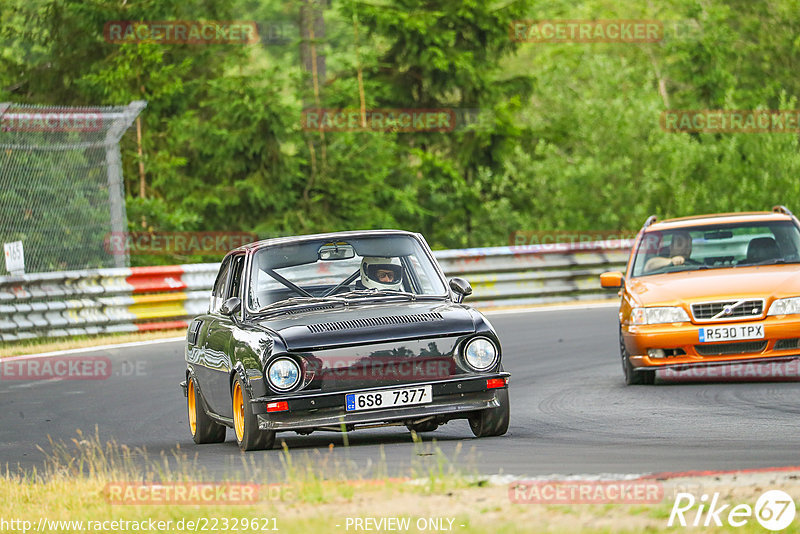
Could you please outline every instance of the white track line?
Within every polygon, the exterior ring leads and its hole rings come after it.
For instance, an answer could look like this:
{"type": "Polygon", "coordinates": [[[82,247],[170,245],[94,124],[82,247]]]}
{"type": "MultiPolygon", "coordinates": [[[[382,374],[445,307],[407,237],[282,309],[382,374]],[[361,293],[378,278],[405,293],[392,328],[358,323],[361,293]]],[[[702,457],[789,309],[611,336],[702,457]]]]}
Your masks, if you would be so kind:
{"type": "Polygon", "coordinates": [[[9,390],[14,389],[22,389],[29,388],[44,384],[51,384],[55,382],[60,382],[65,379],[58,377],[48,379],[44,380],[34,378],[20,379],[24,383],[9,385],[8,388],[9,390]]]}
{"type": "Polygon", "coordinates": [[[123,348],[144,346],[163,343],[181,341],[186,339],[184,335],[179,337],[158,339],[124,343],[112,345],[105,345],[80,348],[26,355],[22,355],[4,358],[0,358],[0,362],[49,357],[72,354],[123,348]]]}

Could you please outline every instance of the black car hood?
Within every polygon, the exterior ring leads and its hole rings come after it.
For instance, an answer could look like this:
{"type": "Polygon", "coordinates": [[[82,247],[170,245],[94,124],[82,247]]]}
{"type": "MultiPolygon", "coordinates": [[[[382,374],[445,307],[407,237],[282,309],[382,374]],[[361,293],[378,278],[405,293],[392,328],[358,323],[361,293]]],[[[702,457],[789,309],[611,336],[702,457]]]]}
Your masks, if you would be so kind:
{"type": "Polygon", "coordinates": [[[371,304],[356,304],[331,310],[284,314],[260,321],[261,325],[281,335],[288,351],[309,350],[335,346],[364,344],[385,341],[475,333],[476,328],[470,310],[448,301],[428,302],[387,302],[371,304]]]}

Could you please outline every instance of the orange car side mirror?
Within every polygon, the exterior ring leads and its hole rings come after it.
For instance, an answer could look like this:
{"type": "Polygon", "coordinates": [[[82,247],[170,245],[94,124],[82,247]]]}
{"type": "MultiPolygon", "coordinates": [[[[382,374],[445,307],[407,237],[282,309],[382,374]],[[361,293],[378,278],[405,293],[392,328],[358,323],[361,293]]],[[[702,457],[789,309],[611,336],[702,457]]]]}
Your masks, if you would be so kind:
{"type": "Polygon", "coordinates": [[[613,272],[608,272],[601,274],[600,279],[601,286],[604,288],[620,288],[623,286],[624,278],[623,273],[617,271],[613,272]]]}

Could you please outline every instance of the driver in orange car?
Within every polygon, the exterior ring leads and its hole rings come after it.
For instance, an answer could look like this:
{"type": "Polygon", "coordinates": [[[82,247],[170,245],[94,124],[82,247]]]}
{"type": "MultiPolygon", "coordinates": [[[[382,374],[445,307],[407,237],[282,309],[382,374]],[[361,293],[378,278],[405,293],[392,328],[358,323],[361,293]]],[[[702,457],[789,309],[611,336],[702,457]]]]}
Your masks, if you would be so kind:
{"type": "Polygon", "coordinates": [[[648,260],[644,269],[646,271],[652,271],[670,265],[680,266],[686,263],[692,252],[692,238],[688,231],[679,231],[672,234],[672,240],[669,246],[669,257],[656,256],[648,260]]]}

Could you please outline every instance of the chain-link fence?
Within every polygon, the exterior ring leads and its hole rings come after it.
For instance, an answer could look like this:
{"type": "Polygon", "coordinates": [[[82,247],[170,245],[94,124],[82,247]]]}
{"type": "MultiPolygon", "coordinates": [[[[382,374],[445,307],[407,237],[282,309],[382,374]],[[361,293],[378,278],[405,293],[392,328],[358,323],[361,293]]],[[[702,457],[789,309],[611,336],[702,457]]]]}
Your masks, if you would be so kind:
{"type": "MultiPolygon", "coordinates": [[[[109,254],[103,242],[111,232],[125,232],[127,228],[119,140],[147,103],[136,101],[127,106],[99,107],[49,107],[0,103],[0,243],[22,241],[24,249],[25,271],[30,273],[91,268],[129,266],[127,255],[109,254]]],[[[0,274],[6,273],[5,266],[0,261],[0,274]]]]}

